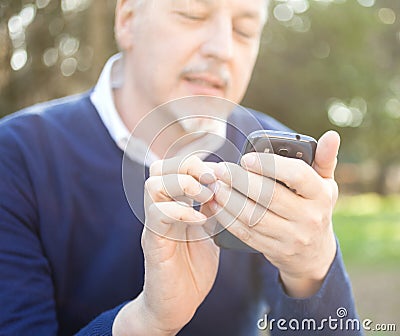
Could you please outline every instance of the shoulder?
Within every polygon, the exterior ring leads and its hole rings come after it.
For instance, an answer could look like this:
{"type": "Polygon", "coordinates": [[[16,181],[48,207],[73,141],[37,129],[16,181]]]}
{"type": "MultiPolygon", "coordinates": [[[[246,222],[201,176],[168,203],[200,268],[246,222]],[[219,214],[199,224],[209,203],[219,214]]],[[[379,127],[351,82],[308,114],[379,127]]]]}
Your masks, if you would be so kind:
{"type": "Polygon", "coordinates": [[[28,163],[41,161],[45,161],[51,153],[53,155],[66,146],[76,143],[89,132],[90,127],[97,127],[96,118],[97,113],[90,100],[90,93],[85,93],[34,105],[7,116],[0,120],[0,161],[9,160],[28,163]]]}
{"type": "Polygon", "coordinates": [[[3,143],[11,138],[23,138],[27,140],[40,137],[50,133],[59,131],[70,127],[73,125],[79,125],[84,119],[94,115],[91,110],[95,111],[94,107],[91,103],[90,98],[90,92],[86,92],[81,94],[66,97],[34,105],[13,113],[0,119],[0,142],[3,143]]]}
{"type": "Polygon", "coordinates": [[[37,122],[61,121],[70,118],[76,117],[74,114],[79,111],[86,111],[91,105],[89,92],[84,93],[36,104],[13,113],[1,119],[0,120],[0,128],[27,123],[29,124],[37,122]]]}

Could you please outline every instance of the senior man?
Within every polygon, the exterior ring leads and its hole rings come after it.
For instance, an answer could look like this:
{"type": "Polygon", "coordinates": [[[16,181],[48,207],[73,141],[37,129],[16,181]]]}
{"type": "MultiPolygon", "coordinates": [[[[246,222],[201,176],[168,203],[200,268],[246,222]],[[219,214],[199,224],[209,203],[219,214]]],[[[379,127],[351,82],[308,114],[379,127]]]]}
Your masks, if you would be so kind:
{"type": "MultiPolygon", "coordinates": [[[[87,93],[32,107],[4,119],[0,122],[0,333],[10,335],[174,335],[256,335],[267,314],[272,334],[341,335],[361,333],[325,323],[337,317],[337,309],[344,308],[348,319],[355,319],[356,315],[350,286],[332,228],[332,212],[337,196],[337,187],[333,177],[339,144],[337,133],[328,132],[319,140],[313,168],[296,159],[275,157],[276,177],[287,185],[277,184],[268,205],[259,190],[275,177],[265,155],[243,157],[241,166],[208,163],[196,156],[177,157],[199,141],[199,137],[190,137],[190,127],[179,121],[159,139],[150,144],[146,133],[157,132],[167,119],[177,117],[172,110],[161,114],[155,107],[186,96],[212,96],[239,104],[247,88],[258,53],[261,33],[267,17],[266,0],[119,0],[116,9],[115,35],[123,54],[109,59],[95,88],[87,93]],[[191,228],[202,229],[210,217],[214,217],[232,233],[260,253],[254,254],[220,249],[212,239],[191,239],[191,228]],[[182,239],[171,239],[168,232],[183,222],[188,223],[182,239]],[[144,204],[144,227],[126,199],[126,191],[140,211],[144,204]],[[139,129],[135,136],[137,147],[124,159],[123,150],[129,147],[129,133],[139,129]],[[239,193],[235,182],[248,177],[249,185],[247,196],[239,193]],[[128,190],[124,191],[121,170],[122,160],[127,160],[128,190]],[[182,197],[204,203],[201,208],[191,208],[176,199],[182,197]],[[229,198],[246,204],[237,218],[231,204],[229,198]],[[250,223],[253,211],[258,206],[265,210],[255,223],[250,223]],[[166,189],[165,179],[179,181],[171,195],[166,189]],[[316,320],[314,328],[302,329],[302,319],[316,320]],[[139,127],[149,115],[153,116],[144,129],[139,127]],[[150,155],[145,158],[139,150],[148,147],[150,155]],[[175,145],[172,155],[165,155],[175,145]],[[187,139],[177,144],[176,139],[187,139]]],[[[285,130],[283,125],[269,117],[256,112],[246,113],[239,109],[229,113],[223,108],[223,113],[212,117],[229,120],[222,136],[240,148],[244,140],[243,134],[230,125],[240,125],[245,135],[255,128],[250,119],[258,120],[259,128],[285,130]]],[[[193,127],[201,127],[204,118],[193,127]]]]}

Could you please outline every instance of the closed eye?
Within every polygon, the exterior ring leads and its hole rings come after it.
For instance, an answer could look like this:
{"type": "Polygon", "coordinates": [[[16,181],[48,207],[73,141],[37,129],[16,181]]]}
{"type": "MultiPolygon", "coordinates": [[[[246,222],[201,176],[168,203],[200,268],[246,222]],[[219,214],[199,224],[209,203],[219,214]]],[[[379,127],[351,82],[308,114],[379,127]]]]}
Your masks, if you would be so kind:
{"type": "Polygon", "coordinates": [[[240,35],[242,37],[247,38],[251,38],[253,35],[244,31],[243,31],[236,29],[234,30],[236,34],[240,35]]]}
{"type": "Polygon", "coordinates": [[[197,15],[190,13],[182,12],[178,12],[176,13],[185,19],[193,21],[203,21],[207,18],[206,17],[205,15],[197,15]]]}
{"type": "Polygon", "coordinates": [[[241,38],[245,40],[250,40],[255,39],[259,37],[259,33],[257,32],[249,31],[241,29],[236,29],[238,28],[234,29],[234,33],[236,34],[241,38]]]}

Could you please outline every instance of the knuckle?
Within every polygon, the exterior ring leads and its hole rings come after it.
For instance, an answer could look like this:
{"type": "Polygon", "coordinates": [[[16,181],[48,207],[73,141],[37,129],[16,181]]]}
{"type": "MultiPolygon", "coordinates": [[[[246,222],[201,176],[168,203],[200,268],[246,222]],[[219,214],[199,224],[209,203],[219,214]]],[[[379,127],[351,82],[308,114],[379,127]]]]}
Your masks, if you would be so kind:
{"type": "Polygon", "coordinates": [[[292,260],[292,259],[296,254],[295,250],[293,247],[289,246],[285,248],[285,249],[281,254],[281,261],[282,263],[287,265],[288,263],[289,265],[292,260]]]}
{"type": "Polygon", "coordinates": [[[289,260],[294,257],[297,253],[296,254],[296,250],[294,246],[291,246],[287,248],[284,254],[289,260]]]}
{"type": "Polygon", "coordinates": [[[320,188],[320,194],[322,199],[326,200],[330,203],[332,203],[333,196],[333,192],[331,188],[327,187],[323,187],[325,188],[320,188]]]}
{"type": "Polygon", "coordinates": [[[149,168],[150,176],[161,175],[162,171],[163,160],[157,160],[151,164],[149,168]]]}
{"type": "Polygon", "coordinates": [[[200,158],[195,155],[191,155],[183,161],[182,167],[185,172],[186,170],[188,174],[192,173],[199,165],[203,163],[203,162],[200,158]]]}
{"type": "Polygon", "coordinates": [[[269,213],[266,209],[263,213],[263,215],[258,218],[257,225],[264,227],[267,227],[269,220],[269,213]]]}
{"type": "Polygon", "coordinates": [[[184,215],[183,211],[178,211],[176,215],[175,216],[177,222],[183,222],[185,219],[185,213],[184,215]]]}
{"type": "Polygon", "coordinates": [[[322,217],[320,213],[318,212],[312,212],[309,216],[309,223],[314,227],[319,227],[321,224],[322,217]]]}
{"type": "Polygon", "coordinates": [[[178,222],[187,222],[190,218],[194,218],[195,214],[195,210],[194,209],[190,207],[185,207],[183,206],[178,209],[176,217],[178,222]]]}
{"type": "Polygon", "coordinates": [[[151,191],[155,189],[155,184],[156,186],[159,181],[159,180],[158,176],[151,176],[145,181],[144,186],[146,190],[151,191]]]}
{"type": "Polygon", "coordinates": [[[250,240],[250,232],[248,230],[241,226],[237,226],[239,227],[234,228],[234,232],[235,232],[237,237],[241,240],[248,243],[250,240]]]}
{"type": "Polygon", "coordinates": [[[182,190],[183,193],[187,196],[192,196],[196,195],[201,192],[201,187],[200,185],[192,176],[188,175],[181,175],[179,178],[180,186],[182,190]]]}
{"type": "Polygon", "coordinates": [[[166,201],[170,199],[171,198],[167,189],[167,185],[164,180],[162,176],[150,176],[145,182],[145,190],[151,198],[153,202],[158,201],[166,201]]]}
{"type": "Polygon", "coordinates": [[[297,245],[302,248],[311,246],[312,244],[312,240],[310,236],[306,235],[300,235],[302,236],[298,236],[296,240],[297,245]]]}
{"type": "Polygon", "coordinates": [[[315,228],[320,229],[326,226],[326,224],[330,221],[327,219],[331,216],[325,212],[316,212],[312,214],[309,220],[311,225],[315,228]]]}
{"type": "Polygon", "coordinates": [[[311,217],[311,224],[315,227],[321,227],[325,221],[326,216],[322,213],[318,212],[314,212],[311,217]]]}

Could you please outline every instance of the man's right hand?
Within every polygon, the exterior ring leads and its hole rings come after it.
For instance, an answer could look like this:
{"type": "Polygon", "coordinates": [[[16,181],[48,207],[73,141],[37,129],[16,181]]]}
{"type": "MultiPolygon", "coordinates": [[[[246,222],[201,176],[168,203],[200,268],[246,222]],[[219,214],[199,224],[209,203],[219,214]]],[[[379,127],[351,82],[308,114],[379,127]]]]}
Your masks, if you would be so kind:
{"type": "MultiPolygon", "coordinates": [[[[192,156],[186,159],[175,158],[155,162],[150,168],[150,176],[145,184],[145,197],[144,201],[146,218],[145,226],[142,236],[142,244],[145,260],[145,278],[143,290],[139,296],[121,309],[114,322],[113,329],[113,335],[174,335],[185,325],[189,322],[211,289],[216,277],[219,260],[219,249],[211,238],[203,239],[210,236],[206,226],[207,216],[192,208],[193,200],[205,204],[214,194],[200,183],[207,184],[217,181],[213,170],[196,156],[192,156]]],[[[206,207],[203,207],[202,212],[207,212],[206,207]]]]}

